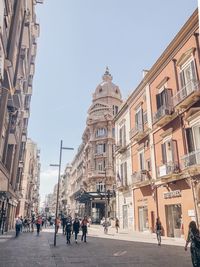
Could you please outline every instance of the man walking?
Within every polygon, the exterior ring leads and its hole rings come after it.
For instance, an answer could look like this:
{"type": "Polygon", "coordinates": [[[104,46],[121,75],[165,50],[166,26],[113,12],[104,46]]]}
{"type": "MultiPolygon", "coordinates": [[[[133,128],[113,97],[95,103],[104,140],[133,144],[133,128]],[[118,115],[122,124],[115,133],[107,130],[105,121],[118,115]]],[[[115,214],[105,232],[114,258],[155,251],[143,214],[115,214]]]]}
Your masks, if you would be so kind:
{"type": "Polygon", "coordinates": [[[19,234],[21,229],[22,222],[20,218],[18,217],[16,220],[15,226],[16,230],[16,236],[17,238],[19,234]]]}
{"type": "Polygon", "coordinates": [[[37,232],[37,236],[39,236],[40,231],[42,223],[42,220],[40,216],[39,215],[36,221],[37,232]]]}
{"type": "Polygon", "coordinates": [[[72,227],[72,221],[70,216],[69,216],[66,221],[66,234],[67,244],[70,244],[71,235],[72,227]]]}

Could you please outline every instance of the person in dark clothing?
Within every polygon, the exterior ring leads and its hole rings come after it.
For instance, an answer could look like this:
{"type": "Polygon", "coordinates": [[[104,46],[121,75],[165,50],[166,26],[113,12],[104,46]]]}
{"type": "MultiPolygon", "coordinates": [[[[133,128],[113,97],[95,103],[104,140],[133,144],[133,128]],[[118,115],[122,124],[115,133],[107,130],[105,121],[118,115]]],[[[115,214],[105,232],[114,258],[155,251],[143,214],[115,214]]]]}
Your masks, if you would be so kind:
{"type": "Polygon", "coordinates": [[[79,231],[80,227],[80,223],[78,218],[75,218],[75,219],[73,223],[73,231],[75,234],[75,241],[77,244],[77,238],[79,231]]]}
{"type": "Polygon", "coordinates": [[[156,232],[158,243],[159,246],[161,246],[161,241],[162,227],[161,222],[159,218],[159,216],[156,220],[155,230],[156,232]]]}
{"type": "Polygon", "coordinates": [[[72,222],[71,217],[68,217],[66,221],[66,234],[67,244],[70,244],[71,235],[72,227],[72,222]]]}
{"type": "Polygon", "coordinates": [[[81,226],[82,230],[82,234],[81,241],[83,241],[83,238],[85,243],[86,241],[87,228],[88,222],[87,217],[86,215],[82,221],[81,226]]]}
{"type": "Polygon", "coordinates": [[[196,223],[195,221],[191,221],[189,225],[188,237],[187,238],[185,246],[185,251],[187,251],[187,247],[190,242],[191,244],[190,249],[192,262],[193,266],[194,267],[199,267],[200,265],[200,233],[196,225],[196,223]]]}
{"type": "Polygon", "coordinates": [[[62,222],[63,235],[64,234],[66,234],[65,229],[66,231],[66,219],[67,219],[64,215],[61,220],[62,222]]]}

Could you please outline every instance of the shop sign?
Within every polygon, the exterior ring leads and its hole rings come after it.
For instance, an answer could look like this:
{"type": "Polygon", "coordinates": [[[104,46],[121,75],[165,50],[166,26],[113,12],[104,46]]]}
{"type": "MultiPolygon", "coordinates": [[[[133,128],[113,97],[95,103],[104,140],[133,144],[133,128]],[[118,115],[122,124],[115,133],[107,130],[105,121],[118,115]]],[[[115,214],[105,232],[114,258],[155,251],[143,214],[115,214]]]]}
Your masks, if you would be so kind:
{"type": "Polygon", "coordinates": [[[142,199],[138,199],[137,202],[142,202],[142,204],[147,204],[148,200],[149,199],[146,198],[142,199]]]}
{"type": "Polygon", "coordinates": [[[188,210],[188,216],[191,217],[195,217],[195,213],[194,210],[188,210]]]}
{"type": "Polygon", "coordinates": [[[165,199],[177,197],[181,197],[181,190],[177,190],[173,191],[164,193],[164,197],[165,199]]]}

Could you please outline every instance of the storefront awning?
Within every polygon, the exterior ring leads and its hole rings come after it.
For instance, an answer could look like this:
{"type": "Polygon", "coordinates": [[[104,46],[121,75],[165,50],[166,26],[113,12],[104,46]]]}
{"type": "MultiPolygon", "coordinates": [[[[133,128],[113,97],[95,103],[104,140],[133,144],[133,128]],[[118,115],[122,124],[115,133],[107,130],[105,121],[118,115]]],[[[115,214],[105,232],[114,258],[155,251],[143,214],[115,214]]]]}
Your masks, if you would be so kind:
{"type": "Polygon", "coordinates": [[[87,192],[81,189],[79,190],[74,194],[75,200],[79,201],[80,203],[84,203],[91,200],[95,200],[100,199],[100,200],[105,199],[105,195],[107,198],[109,194],[109,197],[113,197],[114,196],[114,192],[110,191],[111,192],[98,192],[100,191],[92,192],[87,192]]]}

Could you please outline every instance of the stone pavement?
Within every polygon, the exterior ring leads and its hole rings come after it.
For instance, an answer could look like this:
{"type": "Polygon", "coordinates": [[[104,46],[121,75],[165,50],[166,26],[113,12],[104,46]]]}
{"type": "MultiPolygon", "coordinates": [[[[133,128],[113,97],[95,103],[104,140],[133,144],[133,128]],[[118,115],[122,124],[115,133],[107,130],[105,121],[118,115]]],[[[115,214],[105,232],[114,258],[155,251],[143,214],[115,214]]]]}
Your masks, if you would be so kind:
{"type": "MultiPolygon", "coordinates": [[[[157,240],[156,235],[155,233],[152,234],[148,232],[137,232],[129,230],[121,230],[120,228],[118,233],[116,233],[116,228],[110,227],[108,229],[108,233],[106,236],[104,233],[103,227],[98,225],[92,225],[90,226],[92,227],[88,228],[91,235],[98,237],[108,238],[120,240],[129,241],[133,241],[149,243],[157,244],[157,240]]],[[[184,238],[176,238],[162,237],[162,244],[168,245],[185,246],[185,242],[184,238]]]]}
{"type": "Polygon", "coordinates": [[[66,239],[60,232],[57,237],[57,246],[53,247],[53,229],[44,229],[38,238],[35,233],[22,233],[18,238],[14,238],[9,234],[7,238],[0,238],[0,267],[35,267],[37,266],[50,267],[117,267],[121,266],[126,267],[132,266],[137,267],[151,267],[155,266],[170,267],[191,267],[190,253],[189,250],[185,252],[182,246],[163,245],[160,247],[153,243],[130,241],[116,239],[119,237],[126,236],[126,234],[111,234],[112,229],[110,229],[110,234],[104,235],[101,227],[89,227],[89,233],[88,242],[84,243],[80,241],[76,244],[74,243],[73,236],[71,245],[66,245],[66,239]]]}

